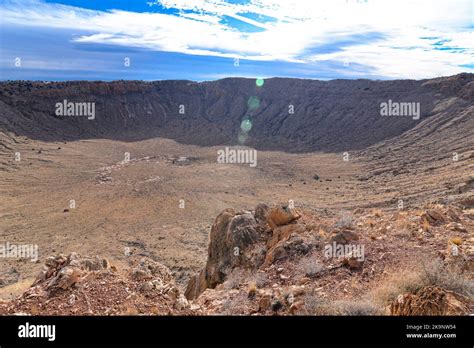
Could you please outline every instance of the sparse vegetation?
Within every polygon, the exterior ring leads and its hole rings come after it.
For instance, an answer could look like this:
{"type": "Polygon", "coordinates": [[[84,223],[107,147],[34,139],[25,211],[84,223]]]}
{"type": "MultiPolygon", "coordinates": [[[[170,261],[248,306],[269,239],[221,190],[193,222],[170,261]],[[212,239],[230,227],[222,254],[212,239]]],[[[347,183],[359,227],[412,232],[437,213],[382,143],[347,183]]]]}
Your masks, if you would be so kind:
{"type": "Polygon", "coordinates": [[[396,299],[398,295],[408,293],[414,294],[420,289],[426,286],[435,286],[471,297],[474,296],[474,282],[466,277],[461,271],[455,268],[448,268],[441,260],[437,259],[421,266],[421,269],[417,271],[404,271],[399,274],[395,274],[382,285],[374,291],[374,301],[379,305],[384,306],[396,299]]]}
{"type": "Polygon", "coordinates": [[[236,296],[225,300],[222,306],[222,315],[245,315],[246,313],[246,308],[247,298],[241,294],[239,294],[236,296]]]}
{"type": "Polygon", "coordinates": [[[297,266],[298,272],[307,277],[311,278],[317,276],[324,268],[322,264],[319,261],[312,257],[306,257],[302,259],[301,260],[297,266]]]}
{"type": "Polygon", "coordinates": [[[427,286],[438,286],[444,289],[448,290],[471,297],[474,297],[474,281],[467,278],[465,274],[461,270],[456,267],[448,267],[440,260],[438,259],[423,266],[423,270],[420,276],[422,283],[427,286]]]}
{"type": "Polygon", "coordinates": [[[250,282],[248,288],[248,297],[250,298],[254,298],[257,292],[257,286],[255,282],[250,282]]]}
{"type": "Polygon", "coordinates": [[[359,316],[378,315],[382,314],[380,307],[378,307],[373,303],[368,300],[347,300],[329,301],[321,298],[315,293],[304,296],[304,305],[300,314],[307,315],[346,315],[359,316]]]}
{"type": "Polygon", "coordinates": [[[257,272],[255,273],[254,273],[251,279],[251,282],[255,283],[255,285],[259,288],[266,286],[268,282],[268,278],[264,272],[257,272]]]}
{"type": "Polygon", "coordinates": [[[233,289],[238,289],[242,283],[244,283],[246,276],[246,272],[240,269],[236,268],[229,274],[225,282],[224,283],[224,288],[228,290],[233,289]]]}
{"type": "Polygon", "coordinates": [[[334,225],[337,228],[345,228],[352,229],[354,226],[354,220],[350,212],[343,212],[339,219],[334,225]]]}

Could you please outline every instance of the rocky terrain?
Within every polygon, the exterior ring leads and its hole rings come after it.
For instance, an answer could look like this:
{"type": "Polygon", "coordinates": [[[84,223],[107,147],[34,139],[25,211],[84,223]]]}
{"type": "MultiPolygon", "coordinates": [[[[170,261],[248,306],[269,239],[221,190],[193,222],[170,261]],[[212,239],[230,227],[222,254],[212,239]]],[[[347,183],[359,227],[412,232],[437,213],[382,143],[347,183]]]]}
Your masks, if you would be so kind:
{"type": "Polygon", "coordinates": [[[473,313],[474,143],[474,75],[460,75],[420,81],[320,81],[289,79],[267,79],[261,88],[251,79],[226,79],[212,82],[170,81],[61,82],[53,83],[14,81],[0,83],[0,243],[38,245],[38,259],[0,258],[0,314],[114,315],[118,314],[181,315],[233,314],[254,315],[448,314],[463,315],[473,313]],[[217,163],[216,154],[224,145],[258,149],[258,165],[217,163]],[[380,117],[380,103],[390,100],[420,103],[421,117],[380,117]],[[95,118],[55,116],[55,104],[64,101],[95,102],[95,118]],[[328,246],[352,246],[341,254],[327,256],[328,246]]]}
{"type": "Polygon", "coordinates": [[[400,211],[388,214],[378,210],[357,209],[342,216],[320,215],[302,212],[300,220],[285,214],[285,208],[272,208],[261,202],[254,210],[242,211],[227,209],[219,214],[211,229],[206,267],[189,282],[184,293],[180,290],[168,268],[148,258],[129,257],[127,269],[118,269],[106,259],[83,257],[74,253],[48,258],[43,269],[30,288],[21,296],[13,300],[0,302],[0,314],[90,315],[171,315],[237,315],[374,315],[379,314],[402,315],[468,315],[474,308],[473,296],[474,244],[474,210],[459,206],[432,205],[417,211],[400,211]],[[353,253],[329,256],[324,249],[335,243],[345,246],[351,244],[364,245],[363,256],[353,253]],[[273,210],[283,217],[273,229],[268,226],[273,210]]]}

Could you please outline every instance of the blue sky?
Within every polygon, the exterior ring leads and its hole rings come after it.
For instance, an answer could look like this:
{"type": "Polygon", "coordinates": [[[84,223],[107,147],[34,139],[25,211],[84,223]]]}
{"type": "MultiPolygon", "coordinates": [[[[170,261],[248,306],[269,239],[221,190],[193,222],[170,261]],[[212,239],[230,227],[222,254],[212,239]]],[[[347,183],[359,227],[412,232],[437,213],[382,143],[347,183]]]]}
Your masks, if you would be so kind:
{"type": "Polygon", "coordinates": [[[0,79],[63,80],[106,80],[129,79],[154,80],[165,79],[212,80],[231,76],[254,77],[271,77],[276,76],[320,79],[351,78],[393,79],[398,78],[429,78],[474,71],[473,1],[468,0],[269,0],[25,0],[2,0],[0,7],[1,28],[0,37],[0,79]]]}

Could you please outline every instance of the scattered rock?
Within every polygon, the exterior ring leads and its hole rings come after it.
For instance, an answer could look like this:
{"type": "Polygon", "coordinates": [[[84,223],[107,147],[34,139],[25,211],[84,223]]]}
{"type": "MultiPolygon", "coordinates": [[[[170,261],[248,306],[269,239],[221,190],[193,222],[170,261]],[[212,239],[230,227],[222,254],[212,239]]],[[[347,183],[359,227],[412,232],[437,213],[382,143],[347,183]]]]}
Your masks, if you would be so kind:
{"type": "Polygon", "coordinates": [[[364,260],[361,260],[360,258],[352,256],[349,255],[342,260],[342,264],[352,270],[359,270],[363,268],[364,260]]]}
{"type": "Polygon", "coordinates": [[[441,213],[436,210],[430,209],[432,210],[426,210],[424,214],[422,214],[422,219],[427,221],[429,224],[434,225],[439,225],[444,223],[445,222],[445,218],[444,217],[441,213]]]}
{"type": "Polygon", "coordinates": [[[350,230],[344,229],[346,230],[339,231],[335,231],[333,235],[330,239],[330,243],[343,244],[341,245],[349,244],[355,241],[359,240],[359,236],[357,233],[350,230]]]}
{"type": "Polygon", "coordinates": [[[0,271],[0,288],[4,287],[11,284],[15,283],[20,279],[20,275],[16,268],[11,267],[11,268],[4,269],[0,271]]]}
{"type": "Polygon", "coordinates": [[[447,225],[446,224],[446,228],[450,229],[454,231],[458,231],[460,232],[467,233],[468,232],[466,228],[460,223],[456,222],[452,222],[447,225]]]}
{"type": "Polygon", "coordinates": [[[54,257],[49,257],[46,261],[43,269],[33,284],[33,286],[42,285],[44,282],[46,291],[52,292],[58,289],[67,289],[79,282],[83,274],[88,272],[101,270],[109,268],[109,264],[106,259],[83,257],[75,253],[72,253],[68,256],[61,255],[54,257]]]}

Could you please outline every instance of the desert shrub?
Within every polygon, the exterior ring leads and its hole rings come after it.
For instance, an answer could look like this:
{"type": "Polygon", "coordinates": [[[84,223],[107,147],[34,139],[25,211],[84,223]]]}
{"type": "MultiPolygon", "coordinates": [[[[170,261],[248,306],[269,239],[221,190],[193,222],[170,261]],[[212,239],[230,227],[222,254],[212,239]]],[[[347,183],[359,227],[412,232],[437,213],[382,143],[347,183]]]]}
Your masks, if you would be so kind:
{"type": "Polygon", "coordinates": [[[334,225],[337,228],[353,228],[354,224],[354,220],[352,216],[349,212],[343,212],[339,218],[334,225]]]}
{"type": "Polygon", "coordinates": [[[314,293],[309,293],[303,296],[303,305],[301,309],[299,314],[304,315],[326,315],[329,310],[329,305],[327,300],[321,298],[318,294],[314,293]]]}
{"type": "Polygon", "coordinates": [[[353,301],[355,300],[339,300],[341,301],[336,301],[332,303],[331,307],[334,311],[336,315],[359,316],[380,315],[381,311],[380,307],[368,300],[363,300],[359,301],[359,300],[353,301]]]}
{"type": "Polygon", "coordinates": [[[247,272],[241,269],[237,268],[232,270],[230,274],[228,276],[223,285],[225,290],[235,289],[239,289],[240,285],[244,283],[247,277],[247,272]]]}
{"type": "Polygon", "coordinates": [[[321,298],[316,294],[308,294],[303,298],[304,304],[300,313],[304,315],[332,315],[355,316],[362,316],[377,315],[381,314],[381,308],[368,300],[345,300],[329,301],[321,298]]]}
{"type": "Polygon", "coordinates": [[[440,259],[436,260],[422,266],[422,272],[420,273],[420,277],[423,284],[427,286],[437,286],[466,296],[473,297],[474,295],[474,281],[465,277],[460,269],[453,267],[448,268],[440,259]]]}
{"type": "Polygon", "coordinates": [[[266,274],[262,272],[255,272],[251,277],[251,282],[255,283],[255,284],[258,288],[262,288],[266,286],[268,283],[268,278],[266,274]]]}
{"type": "Polygon", "coordinates": [[[394,300],[401,294],[409,293],[414,294],[420,289],[426,286],[435,286],[471,297],[474,297],[474,282],[466,277],[459,269],[452,267],[448,267],[439,259],[421,265],[420,270],[408,272],[403,272],[394,275],[374,291],[373,296],[375,302],[381,305],[386,305],[394,300]]]}
{"type": "Polygon", "coordinates": [[[248,308],[247,307],[248,301],[247,296],[246,296],[242,294],[238,294],[238,295],[232,298],[229,298],[224,301],[222,306],[222,310],[221,311],[222,315],[244,315],[248,312],[248,308]]]}
{"type": "Polygon", "coordinates": [[[316,259],[311,257],[308,257],[301,259],[297,266],[297,271],[301,274],[307,277],[314,277],[320,273],[324,268],[322,264],[316,259]]]}
{"type": "Polygon", "coordinates": [[[405,271],[405,272],[391,276],[386,281],[373,291],[373,295],[374,301],[377,305],[384,306],[396,299],[400,294],[407,293],[414,293],[418,290],[423,286],[420,281],[420,277],[419,273],[411,271],[405,271]]]}

